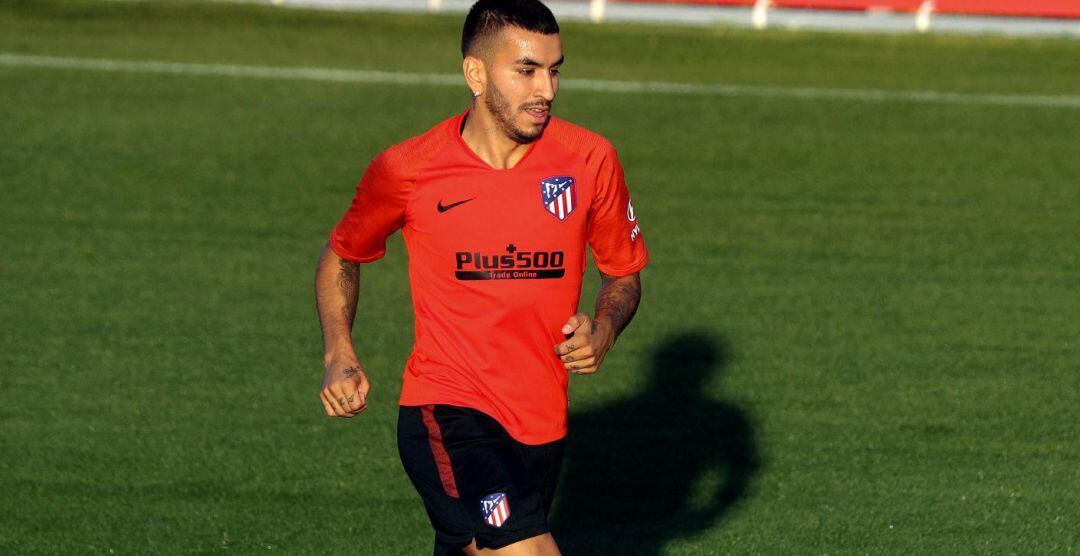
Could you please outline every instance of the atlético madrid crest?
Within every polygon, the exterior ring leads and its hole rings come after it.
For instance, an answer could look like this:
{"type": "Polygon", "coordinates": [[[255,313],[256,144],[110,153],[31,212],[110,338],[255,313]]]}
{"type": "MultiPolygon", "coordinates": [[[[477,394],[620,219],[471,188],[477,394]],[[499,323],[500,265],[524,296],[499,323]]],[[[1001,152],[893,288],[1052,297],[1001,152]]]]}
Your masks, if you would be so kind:
{"type": "Polygon", "coordinates": [[[557,176],[541,180],[542,203],[546,211],[555,216],[558,220],[563,221],[573,212],[577,205],[575,181],[573,177],[563,176],[557,176]]]}
{"type": "Polygon", "coordinates": [[[481,500],[481,505],[482,515],[485,523],[494,527],[500,527],[510,517],[510,509],[507,498],[505,493],[499,492],[485,496],[481,500]]]}

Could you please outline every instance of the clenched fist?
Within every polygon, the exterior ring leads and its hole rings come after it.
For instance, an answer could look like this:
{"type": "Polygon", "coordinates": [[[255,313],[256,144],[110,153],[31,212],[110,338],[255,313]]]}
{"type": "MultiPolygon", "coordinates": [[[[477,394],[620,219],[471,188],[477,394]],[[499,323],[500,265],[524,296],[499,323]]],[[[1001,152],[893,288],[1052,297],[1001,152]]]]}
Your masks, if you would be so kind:
{"type": "Polygon", "coordinates": [[[560,331],[564,334],[570,336],[567,340],[554,346],[555,353],[563,362],[566,369],[570,372],[576,374],[591,374],[597,371],[607,352],[614,345],[615,335],[606,325],[592,320],[589,316],[583,313],[577,313],[569,318],[560,331]]]}
{"type": "Polygon", "coordinates": [[[347,359],[343,360],[333,360],[325,367],[323,385],[320,395],[325,410],[328,416],[332,416],[350,418],[364,411],[367,407],[366,399],[370,389],[370,383],[362,367],[356,359],[347,359]]]}

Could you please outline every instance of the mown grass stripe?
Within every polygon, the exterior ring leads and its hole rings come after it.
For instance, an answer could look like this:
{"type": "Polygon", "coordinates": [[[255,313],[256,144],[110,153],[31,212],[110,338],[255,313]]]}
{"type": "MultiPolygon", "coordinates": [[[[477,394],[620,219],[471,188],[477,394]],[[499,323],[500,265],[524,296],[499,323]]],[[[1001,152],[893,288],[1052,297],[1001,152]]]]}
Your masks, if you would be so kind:
{"type": "MultiPolygon", "coordinates": [[[[1080,96],[943,92],[930,90],[857,89],[725,84],[700,84],[653,81],[632,81],[567,79],[561,84],[564,89],[597,92],[710,96],[782,98],[892,102],[944,103],[974,105],[1023,106],[1054,108],[1080,108],[1080,96]]],[[[0,53],[0,65],[20,67],[73,69],[100,71],[114,71],[190,75],[211,75],[235,77],[401,85],[425,85],[462,86],[461,76],[453,74],[394,72],[304,67],[280,67],[187,63],[155,61],[131,61],[107,59],[61,57],[0,53]]]]}

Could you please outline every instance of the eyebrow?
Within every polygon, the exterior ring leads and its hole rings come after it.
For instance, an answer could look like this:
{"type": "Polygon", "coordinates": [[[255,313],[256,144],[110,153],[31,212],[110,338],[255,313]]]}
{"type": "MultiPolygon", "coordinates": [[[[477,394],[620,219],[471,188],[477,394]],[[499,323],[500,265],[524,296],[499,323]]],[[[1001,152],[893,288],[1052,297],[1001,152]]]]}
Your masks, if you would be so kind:
{"type": "MultiPolygon", "coordinates": [[[[528,57],[524,57],[515,61],[514,64],[518,65],[533,66],[540,67],[544,65],[528,57]]],[[[564,61],[565,55],[559,58],[552,66],[557,66],[561,65],[564,61]]]]}

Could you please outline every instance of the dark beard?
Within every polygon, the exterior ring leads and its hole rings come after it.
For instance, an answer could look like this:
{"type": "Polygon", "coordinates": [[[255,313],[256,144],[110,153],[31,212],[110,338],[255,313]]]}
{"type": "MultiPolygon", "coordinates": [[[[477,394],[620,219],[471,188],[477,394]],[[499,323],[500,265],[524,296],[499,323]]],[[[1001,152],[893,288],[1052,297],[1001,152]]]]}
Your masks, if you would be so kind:
{"type": "Polygon", "coordinates": [[[536,132],[531,134],[515,126],[513,122],[513,110],[511,104],[495,86],[489,86],[487,95],[485,95],[484,102],[489,111],[495,118],[496,123],[503,132],[514,141],[520,144],[531,143],[540,137],[546,124],[536,132]]]}

